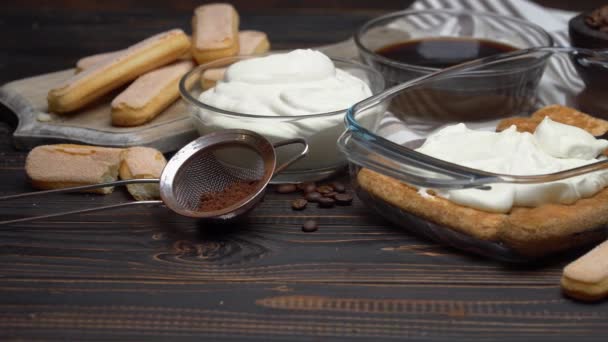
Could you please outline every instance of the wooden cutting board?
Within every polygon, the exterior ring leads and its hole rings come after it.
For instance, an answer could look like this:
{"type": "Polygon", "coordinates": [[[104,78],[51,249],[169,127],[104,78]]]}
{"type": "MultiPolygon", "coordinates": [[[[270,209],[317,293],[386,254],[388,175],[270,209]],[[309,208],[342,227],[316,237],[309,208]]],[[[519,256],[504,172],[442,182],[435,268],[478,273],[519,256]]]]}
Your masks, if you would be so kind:
{"type": "MultiPolygon", "coordinates": [[[[110,102],[117,92],[109,95],[95,104],[70,115],[55,115],[47,113],[47,92],[58,84],[74,74],[74,68],[10,82],[0,87],[0,101],[17,115],[19,123],[14,133],[14,144],[19,149],[30,149],[38,145],[67,142],[116,147],[147,146],[156,148],[163,152],[175,151],[196,138],[198,134],[190,121],[189,108],[183,100],[178,100],[152,121],[143,125],[134,127],[116,127],[111,125],[110,110],[110,102]]],[[[345,59],[356,59],[357,52],[352,40],[317,48],[330,56],[345,59]]]]}

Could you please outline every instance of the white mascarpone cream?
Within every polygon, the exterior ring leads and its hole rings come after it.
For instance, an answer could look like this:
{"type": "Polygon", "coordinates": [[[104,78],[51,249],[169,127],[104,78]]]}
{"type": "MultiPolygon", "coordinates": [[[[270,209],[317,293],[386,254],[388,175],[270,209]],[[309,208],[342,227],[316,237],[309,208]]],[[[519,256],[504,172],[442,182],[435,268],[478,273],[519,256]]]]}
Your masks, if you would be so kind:
{"type": "Polygon", "coordinates": [[[307,117],[309,115],[345,110],[354,104],[372,95],[371,91],[366,81],[334,66],[332,60],[321,52],[312,50],[295,50],[288,53],[271,55],[243,60],[233,64],[227,68],[224,78],[213,87],[200,94],[199,101],[214,107],[233,112],[281,118],[277,120],[265,120],[265,118],[249,118],[218,114],[212,111],[203,109],[199,110],[196,117],[200,122],[199,131],[203,134],[217,129],[242,128],[252,130],[264,135],[273,142],[298,137],[307,139],[310,147],[307,157],[297,162],[293,169],[316,169],[334,166],[342,162],[343,158],[336,147],[336,140],[344,129],[343,115],[307,117]]]}
{"type": "Polygon", "coordinates": [[[241,113],[270,116],[294,116],[324,113],[346,109],[355,103],[372,95],[370,89],[364,81],[342,70],[335,68],[332,60],[319,51],[307,50],[296,50],[288,53],[272,55],[240,61],[228,67],[223,81],[218,82],[216,86],[202,93],[199,98],[201,102],[225,110],[241,113]]]}
{"type": "MultiPolygon", "coordinates": [[[[517,132],[515,125],[501,132],[477,131],[469,129],[463,124],[448,126],[429,136],[425,142],[417,151],[444,160],[461,165],[491,172],[516,175],[532,175],[553,173],[600,161],[596,158],[608,147],[608,140],[597,139],[583,129],[555,122],[547,116],[537,128],[534,134],[517,132]]],[[[547,203],[571,204],[579,199],[592,196],[608,185],[608,171],[598,171],[592,173],[557,181],[538,184],[491,184],[491,190],[468,189],[437,191],[437,195],[459,204],[486,211],[506,213],[514,206],[532,207],[547,203]]]]}

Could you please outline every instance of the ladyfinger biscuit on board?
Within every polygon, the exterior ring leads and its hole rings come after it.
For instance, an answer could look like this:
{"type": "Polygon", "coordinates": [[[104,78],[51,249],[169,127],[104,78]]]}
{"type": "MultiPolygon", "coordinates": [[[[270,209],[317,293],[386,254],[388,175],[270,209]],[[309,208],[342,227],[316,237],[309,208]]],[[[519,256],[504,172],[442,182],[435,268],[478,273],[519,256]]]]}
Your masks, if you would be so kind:
{"type": "Polygon", "coordinates": [[[125,90],[114,99],[111,104],[112,112],[112,124],[119,126],[131,126],[140,125],[151,120],[180,97],[178,86],[181,77],[194,67],[193,61],[180,61],[149,72],[141,76],[136,80],[125,90]]]}
{"type": "Polygon", "coordinates": [[[564,269],[561,281],[562,290],[569,296],[580,300],[589,301],[599,300],[608,296],[608,241],[605,241],[578,259],[566,266],[564,269]]]}
{"type": "Polygon", "coordinates": [[[202,5],[195,9],[194,15],[192,21],[192,54],[196,61],[200,64],[208,62],[217,59],[236,55],[239,51],[238,29],[239,23],[239,18],[238,14],[232,5],[221,3],[202,5]]]}
{"type": "Polygon", "coordinates": [[[190,41],[187,36],[182,30],[174,29],[148,38],[130,47],[116,57],[103,61],[84,71],[75,75],[50,91],[47,98],[49,111],[56,113],[72,112],[88,104],[111,91],[147,72],[175,60],[185,53],[190,47],[190,41]]]}
{"type": "Polygon", "coordinates": [[[270,48],[270,44],[268,39],[266,33],[260,31],[250,30],[246,30],[242,31],[239,31],[238,35],[239,43],[239,55],[248,55],[259,54],[267,52],[270,48]]]}
{"type": "Polygon", "coordinates": [[[227,68],[211,68],[204,71],[201,76],[201,86],[203,90],[209,89],[215,86],[217,82],[223,79],[227,68]]]}
{"type": "Polygon", "coordinates": [[[78,60],[76,64],[76,71],[77,73],[89,68],[90,68],[96,64],[107,59],[119,57],[118,56],[125,51],[120,49],[119,51],[115,51],[97,54],[85,57],[78,60]]]}

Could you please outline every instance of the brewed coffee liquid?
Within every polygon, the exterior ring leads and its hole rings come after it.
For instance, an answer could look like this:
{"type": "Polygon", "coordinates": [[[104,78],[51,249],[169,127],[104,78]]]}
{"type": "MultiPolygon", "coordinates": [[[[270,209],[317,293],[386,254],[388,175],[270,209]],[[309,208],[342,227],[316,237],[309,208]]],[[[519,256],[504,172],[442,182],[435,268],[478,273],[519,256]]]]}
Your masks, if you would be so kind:
{"type": "Polygon", "coordinates": [[[501,53],[510,52],[518,49],[510,45],[489,40],[469,38],[427,38],[429,39],[411,40],[386,46],[379,49],[375,52],[387,58],[408,64],[434,68],[444,68],[468,61],[501,53]]]}

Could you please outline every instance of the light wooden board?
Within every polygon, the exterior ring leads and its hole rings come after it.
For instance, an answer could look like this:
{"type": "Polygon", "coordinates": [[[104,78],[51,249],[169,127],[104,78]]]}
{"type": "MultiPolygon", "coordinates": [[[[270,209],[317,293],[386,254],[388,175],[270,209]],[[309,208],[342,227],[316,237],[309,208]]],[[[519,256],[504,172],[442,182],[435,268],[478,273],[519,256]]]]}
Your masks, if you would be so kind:
{"type": "MultiPolygon", "coordinates": [[[[39,121],[40,116],[47,113],[47,95],[49,90],[74,74],[74,68],[10,82],[0,87],[0,101],[17,115],[19,123],[14,133],[14,144],[19,149],[30,149],[38,145],[53,143],[70,142],[117,147],[140,146],[147,146],[156,148],[163,152],[175,151],[197,137],[198,135],[190,120],[189,109],[185,102],[181,99],[177,101],[149,123],[135,127],[116,127],[111,125],[110,108],[111,99],[116,92],[90,106],[70,115],[52,115],[52,119],[47,122],[39,121]]],[[[344,42],[318,48],[331,56],[348,59],[356,58],[356,49],[351,39],[344,42]]]]}

